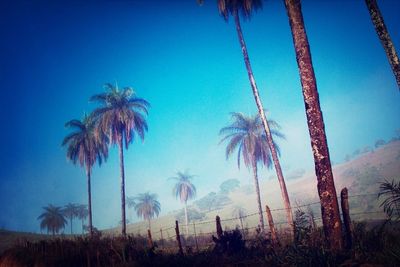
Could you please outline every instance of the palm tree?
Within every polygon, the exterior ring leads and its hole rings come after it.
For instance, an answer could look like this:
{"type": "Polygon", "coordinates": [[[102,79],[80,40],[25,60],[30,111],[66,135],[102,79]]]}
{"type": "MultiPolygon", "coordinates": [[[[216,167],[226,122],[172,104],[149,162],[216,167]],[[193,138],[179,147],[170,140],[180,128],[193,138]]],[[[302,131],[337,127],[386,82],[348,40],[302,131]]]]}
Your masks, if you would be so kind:
{"type": "Polygon", "coordinates": [[[329,153],[322,112],[320,106],[316,80],[312,63],[311,54],[302,14],[300,0],[285,0],[285,4],[291,29],[300,75],[308,125],[315,165],[318,191],[321,203],[321,209],[323,226],[326,240],[329,246],[334,250],[339,250],[343,247],[341,222],[336,192],[329,153]]]}
{"type": "Polygon", "coordinates": [[[385,24],[383,17],[377,4],[377,0],[365,0],[367,7],[371,17],[372,22],[379,38],[385,51],[393,72],[399,89],[400,91],[400,61],[395,48],[385,24]]]}
{"type": "Polygon", "coordinates": [[[187,170],[184,172],[178,172],[176,173],[177,177],[172,177],[169,179],[173,179],[177,182],[176,183],[173,188],[173,194],[176,198],[180,198],[181,202],[184,203],[186,232],[187,236],[189,231],[188,228],[188,218],[187,205],[187,201],[191,199],[194,199],[196,195],[196,188],[192,182],[194,175],[190,175],[187,170]]]}
{"type": "Polygon", "coordinates": [[[143,219],[148,221],[148,226],[151,231],[151,224],[150,222],[152,218],[159,215],[161,208],[160,202],[156,199],[158,198],[157,194],[154,194],[147,192],[143,194],[140,194],[135,198],[136,202],[134,206],[134,208],[136,212],[138,217],[142,217],[143,219]]]}
{"type": "MultiPolygon", "coordinates": [[[[242,155],[244,163],[248,168],[252,167],[254,178],[255,192],[256,190],[259,215],[259,222],[262,229],[264,229],[264,225],[258,178],[257,166],[259,162],[270,168],[272,164],[271,154],[267,144],[267,139],[262,130],[263,130],[260,116],[257,114],[253,116],[246,116],[241,113],[231,113],[233,121],[229,126],[225,127],[220,130],[220,135],[225,135],[220,142],[221,143],[229,139],[226,149],[226,157],[227,159],[235,152],[236,148],[238,152],[237,160],[238,168],[240,168],[240,160],[242,155]]],[[[274,121],[269,119],[269,124],[273,127],[270,133],[276,137],[284,138],[284,136],[277,130],[281,127],[274,121]]],[[[277,145],[274,141],[274,146],[276,149],[277,153],[280,153],[277,145]]]]}
{"type": "Polygon", "coordinates": [[[148,129],[147,123],[143,114],[144,112],[147,116],[149,104],[145,99],[137,98],[133,89],[129,87],[119,90],[118,85],[114,86],[110,84],[106,84],[105,86],[108,92],[92,96],[90,101],[95,101],[99,103],[100,107],[93,111],[93,115],[98,122],[97,132],[106,134],[112,144],[117,144],[119,149],[121,185],[121,200],[122,226],[122,235],[126,237],[126,224],[125,201],[125,183],[124,160],[124,152],[123,146],[125,142],[125,148],[128,149],[129,144],[133,141],[136,132],[143,142],[145,133],[148,129]]]}
{"type": "Polygon", "coordinates": [[[73,218],[77,217],[78,215],[78,206],[77,204],[69,203],[63,208],[63,213],[66,218],[70,220],[71,236],[73,233],[72,222],[73,218]]]}
{"type": "Polygon", "coordinates": [[[390,182],[386,180],[380,184],[380,191],[378,197],[384,197],[384,199],[380,206],[384,208],[384,210],[390,219],[394,219],[396,221],[400,221],[400,180],[397,181],[397,184],[394,179],[390,182]]]}
{"type": "Polygon", "coordinates": [[[63,146],[68,146],[67,151],[67,158],[75,164],[79,163],[81,167],[85,167],[87,176],[88,198],[89,228],[89,230],[91,237],[93,228],[92,223],[91,187],[91,177],[92,169],[96,161],[101,165],[102,161],[107,159],[108,153],[108,149],[106,143],[106,137],[96,133],[95,128],[95,122],[92,117],[85,114],[82,121],[74,119],[66,123],[65,126],[74,130],[74,131],[65,137],[62,143],[63,146]]]}
{"type": "Polygon", "coordinates": [[[47,228],[48,233],[49,232],[51,231],[53,236],[57,233],[62,229],[64,228],[67,223],[67,221],[64,217],[62,208],[50,204],[46,207],[43,207],[44,211],[44,212],[36,219],[41,220],[40,226],[41,230],[47,228]]]}
{"type": "Polygon", "coordinates": [[[241,26],[239,13],[246,19],[250,19],[253,12],[263,7],[262,6],[262,0],[217,0],[219,12],[227,22],[230,15],[234,18],[237,33],[249,79],[253,94],[260,117],[267,139],[267,144],[271,152],[271,155],[279,183],[285,208],[287,220],[293,231],[293,219],[291,206],[283,174],[278,156],[278,151],[274,145],[273,136],[261,101],[249,58],[248,53],[241,26]]]}
{"type": "Polygon", "coordinates": [[[77,210],[77,218],[81,220],[82,226],[82,235],[84,231],[84,221],[88,216],[89,212],[88,211],[87,205],[81,204],[82,205],[78,205],[77,210]]]}

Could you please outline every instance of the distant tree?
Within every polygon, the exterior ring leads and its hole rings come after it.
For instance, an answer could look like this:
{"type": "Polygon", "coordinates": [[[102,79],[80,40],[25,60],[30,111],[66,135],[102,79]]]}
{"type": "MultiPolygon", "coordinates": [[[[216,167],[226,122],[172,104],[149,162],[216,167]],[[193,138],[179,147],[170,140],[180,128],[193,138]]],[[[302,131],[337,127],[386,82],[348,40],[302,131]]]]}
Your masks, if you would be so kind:
{"type": "Polygon", "coordinates": [[[154,194],[147,192],[143,194],[139,194],[135,199],[135,204],[134,208],[136,212],[138,217],[142,217],[143,219],[148,221],[148,226],[150,230],[151,228],[151,219],[160,214],[161,208],[160,202],[156,199],[158,198],[157,194],[154,194]]]}
{"type": "Polygon", "coordinates": [[[386,144],[386,141],[382,139],[378,139],[380,140],[376,140],[375,144],[375,148],[380,148],[378,147],[382,146],[386,144]]]}
{"type": "Polygon", "coordinates": [[[353,156],[356,156],[360,154],[360,149],[356,149],[353,153],[353,156]]]}
{"type": "Polygon", "coordinates": [[[351,157],[349,154],[346,154],[345,159],[346,162],[350,161],[351,157]]]}
{"type": "MultiPolygon", "coordinates": [[[[253,172],[254,182],[259,214],[259,223],[261,228],[264,229],[264,225],[258,177],[258,164],[260,163],[270,168],[272,165],[271,155],[269,147],[267,143],[267,138],[263,133],[263,129],[260,117],[258,114],[251,116],[247,116],[241,113],[231,113],[233,121],[231,124],[221,129],[219,134],[223,136],[220,142],[221,143],[228,140],[228,143],[226,147],[226,158],[229,158],[237,149],[237,160],[238,168],[240,168],[241,156],[246,167],[251,168],[253,172]]],[[[274,121],[270,119],[271,133],[276,137],[283,137],[283,134],[279,132],[279,125],[274,121]]],[[[290,226],[292,224],[293,220],[289,218],[292,210],[288,210],[287,217],[290,226]]],[[[279,147],[275,142],[274,146],[279,154],[279,147]]],[[[284,202],[289,201],[289,197],[284,197],[284,202]]],[[[285,207],[290,207],[290,203],[285,203],[285,207]]],[[[283,195],[287,194],[286,188],[282,193],[283,195]]]]}
{"type": "Polygon", "coordinates": [[[188,236],[188,222],[187,205],[187,201],[196,197],[196,188],[192,182],[194,175],[190,175],[187,171],[184,172],[178,172],[176,173],[177,177],[172,177],[169,179],[174,179],[176,182],[173,188],[173,194],[176,198],[180,198],[181,202],[184,203],[185,217],[186,233],[188,236]]]}
{"type": "Polygon", "coordinates": [[[123,236],[126,236],[125,187],[124,154],[124,145],[127,150],[129,145],[134,139],[136,133],[143,142],[144,136],[148,129],[145,115],[147,115],[150,104],[146,100],[136,97],[133,89],[129,87],[125,87],[123,90],[119,90],[118,85],[114,86],[111,84],[106,84],[105,86],[108,92],[92,96],[90,101],[96,101],[101,105],[91,113],[97,121],[97,132],[102,133],[108,136],[109,140],[112,144],[117,144],[119,149],[121,185],[121,215],[123,224],[121,228],[123,236]]]}
{"type": "Polygon", "coordinates": [[[390,182],[386,180],[384,182],[380,184],[380,191],[378,197],[383,197],[384,199],[382,203],[381,202],[381,207],[383,206],[385,212],[386,212],[390,219],[392,219],[396,221],[400,221],[400,180],[397,181],[393,180],[390,182]]]}
{"type": "MultiPolygon", "coordinates": [[[[238,218],[240,225],[243,231],[243,220],[247,213],[246,209],[240,206],[235,206],[232,211],[231,215],[234,217],[238,218]]],[[[244,235],[244,232],[243,233],[244,235]]]]}
{"type": "Polygon", "coordinates": [[[54,206],[50,204],[46,207],[43,207],[44,211],[44,212],[36,219],[41,220],[40,227],[42,229],[47,229],[47,232],[52,232],[53,237],[57,232],[58,234],[60,230],[64,228],[67,223],[67,222],[63,214],[63,211],[61,207],[54,206]]]}
{"type": "Polygon", "coordinates": [[[367,153],[372,152],[372,148],[369,146],[367,146],[363,148],[362,153],[367,153]]]}
{"type": "Polygon", "coordinates": [[[87,205],[81,204],[77,206],[77,218],[81,220],[82,226],[82,235],[84,232],[84,220],[88,217],[88,213],[89,214],[87,205]]]}
{"type": "MultiPolygon", "coordinates": [[[[86,171],[87,180],[88,200],[89,228],[92,229],[92,216],[91,193],[91,177],[92,169],[96,162],[96,160],[100,166],[102,161],[107,159],[108,154],[108,150],[106,137],[95,133],[95,122],[92,117],[85,114],[82,121],[74,119],[66,123],[65,126],[74,130],[74,131],[65,137],[62,143],[63,146],[67,146],[67,158],[75,164],[79,163],[81,167],[85,167],[86,171]]],[[[89,232],[92,237],[91,230],[89,232]]]]}
{"type": "Polygon", "coordinates": [[[218,194],[214,192],[211,192],[205,196],[194,202],[194,204],[198,206],[200,210],[209,211],[213,209],[217,209],[221,208],[226,205],[227,205],[233,202],[231,200],[227,195],[223,194],[218,194]]]}
{"type": "Polygon", "coordinates": [[[126,203],[128,207],[128,213],[130,217],[131,220],[132,218],[130,212],[130,210],[132,207],[133,209],[136,203],[135,202],[135,197],[127,197],[126,199],[126,203]]]}
{"type": "Polygon", "coordinates": [[[240,186],[240,181],[236,179],[228,179],[221,183],[220,188],[221,193],[225,193],[226,194],[232,191],[236,188],[240,186]]]}
{"type": "Polygon", "coordinates": [[[74,218],[78,216],[78,204],[68,203],[63,209],[62,211],[64,215],[68,220],[69,218],[69,222],[71,230],[71,236],[73,233],[73,223],[72,223],[74,218]]]}
{"type": "Polygon", "coordinates": [[[183,209],[176,214],[176,219],[179,221],[186,220],[186,213],[189,221],[200,220],[204,219],[206,215],[205,214],[205,213],[199,211],[195,208],[191,207],[193,208],[188,207],[187,210],[187,214],[184,209],[183,209]]]}

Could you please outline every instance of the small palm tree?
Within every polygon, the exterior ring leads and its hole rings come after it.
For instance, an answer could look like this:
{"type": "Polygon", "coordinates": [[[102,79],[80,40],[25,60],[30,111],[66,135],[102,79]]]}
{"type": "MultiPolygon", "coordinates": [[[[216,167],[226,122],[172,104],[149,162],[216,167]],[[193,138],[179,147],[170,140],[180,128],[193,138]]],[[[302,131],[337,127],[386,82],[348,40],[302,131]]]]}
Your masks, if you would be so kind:
{"type": "Polygon", "coordinates": [[[181,202],[184,203],[186,233],[188,236],[188,218],[187,205],[187,201],[191,199],[194,199],[196,195],[196,188],[192,182],[194,175],[190,175],[187,171],[183,172],[178,172],[176,173],[177,177],[172,177],[169,179],[174,179],[176,182],[173,189],[173,194],[176,198],[180,198],[181,202]]]}
{"type": "Polygon", "coordinates": [[[390,219],[394,219],[396,221],[400,221],[400,179],[396,184],[395,180],[390,181],[392,182],[386,181],[384,181],[384,182],[380,184],[380,191],[378,197],[384,197],[384,199],[381,205],[384,209],[390,219]]]}
{"type": "Polygon", "coordinates": [[[63,208],[63,213],[66,218],[69,219],[69,222],[71,230],[71,236],[73,233],[73,229],[72,222],[74,218],[78,216],[78,206],[77,204],[69,203],[63,208]]]}
{"type": "Polygon", "coordinates": [[[247,213],[246,209],[240,206],[235,206],[232,211],[232,216],[238,218],[240,224],[242,229],[242,233],[244,237],[245,236],[243,224],[243,220],[247,213]]]}
{"type": "Polygon", "coordinates": [[[129,145],[134,139],[136,133],[143,142],[144,136],[148,129],[147,123],[144,114],[148,115],[148,109],[150,105],[146,100],[136,97],[133,89],[129,87],[119,90],[118,85],[114,86],[111,84],[106,84],[105,86],[108,92],[92,96],[90,101],[95,101],[99,103],[100,107],[94,110],[92,114],[97,119],[97,133],[108,135],[109,141],[113,144],[117,144],[119,149],[121,185],[121,202],[122,224],[122,235],[126,237],[125,186],[124,157],[123,145],[127,150],[129,145]]]}
{"type": "Polygon", "coordinates": [[[142,217],[143,219],[148,221],[148,226],[150,230],[151,228],[151,219],[160,214],[161,208],[160,202],[156,199],[158,198],[157,194],[154,194],[147,192],[146,193],[140,194],[135,198],[135,203],[134,208],[136,212],[138,217],[142,217]]]}
{"type": "MultiPolygon", "coordinates": [[[[226,156],[227,160],[237,149],[237,160],[238,168],[240,168],[241,155],[247,168],[252,168],[254,177],[255,190],[257,195],[257,201],[259,213],[259,219],[260,227],[264,230],[264,225],[258,178],[257,164],[261,163],[270,168],[272,163],[270,151],[267,144],[267,139],[263,133],[263,128],[259,114],[250,117],[246,116],[241,113],[231,113],[233,121],[229,126],[225,127],[220,130],[220,135],[225,135],[220,142],[221,143],[229,139],[226,149],[226,156]]],[[[269,124],[273,127],[270,132],[276,137],[283,138],[284,136],[277,130],[281,127],[274,121],[270,119],[269,124]]],[[[274,145],[279,155],[279,148],[276,143],[274,145]]]]}
{"type": "Polygon", "coordinates": [[[61,229],[65,228],[67,221],[64,216],[62,208],[50,204],[46,207],[43,207],[44,211],[44,212],[36,219],[41,220],[40,226],[41,230],[47,228],[47,233],[52,232],[53,237],[56,233],[58,233],[61,229]]]}
{"type": "Polygon", "coordinates": [[[77,218],[81,220],[82,226],[82,235],[84,232],[84,221],[88,216],[89,212],[88,211],[87,205],[81,204],[82,205],[78,205],[77,210],[77,218]]]}
{"type": "Polygon", "coordinates": [[[67,151],[67,158],[75,164],[79,163],[81,167],[85,167],[87,176],[88,198],[89,228],[90,235],[92,236],[92,216],[91,193],[91,177],[92,169],[96,162],[96,160],[100,166],[102,161],[107,159],[108,153],[107,142],[106,136],[95,133],[95,122],[92,117],[85,114],[82,121],[78,120],[72,120],[66,123],[65,126],[74,130],[74,131],[65,137],[62,143],[63,146],[68,146],[67,151]]]}

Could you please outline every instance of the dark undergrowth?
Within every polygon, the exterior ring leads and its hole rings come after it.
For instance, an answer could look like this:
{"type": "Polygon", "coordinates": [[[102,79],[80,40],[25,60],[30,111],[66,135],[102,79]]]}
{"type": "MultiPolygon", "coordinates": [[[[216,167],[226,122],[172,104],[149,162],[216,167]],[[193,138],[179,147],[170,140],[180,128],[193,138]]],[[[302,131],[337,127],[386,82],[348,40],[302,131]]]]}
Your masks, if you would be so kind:
{"type": "Polygon", "coordinates": [[[226,231],[219,237],[212,237],[213,244],[198,251],[194,248],[184,249],[184,256],[179,254],[177,248],[170,250],[156,246],[148,248],[147,240],[140,236],[124,238],[115,238],[99,237],[91,239],[85,238],[78,238],[74,240],[62,239],[47,240],[33,243],[27,242],[16,246],[4,252],[0,259],[0,267],[41,266],[134,266],[364,266],[400,266],[400,239],[399,224],[385,223],[370,229],[363,223],[353,223],[353,243],[351,249],[340,253],[332,253],[324,246],[321,229],[312,227],[311,223],[301,219],[302,214],[296,214],[296,231],[292,242],[281,238],[280,245],[273,246],[269,238],[259,232],[251,240],[244,241],[239,230],[226,231]]]}

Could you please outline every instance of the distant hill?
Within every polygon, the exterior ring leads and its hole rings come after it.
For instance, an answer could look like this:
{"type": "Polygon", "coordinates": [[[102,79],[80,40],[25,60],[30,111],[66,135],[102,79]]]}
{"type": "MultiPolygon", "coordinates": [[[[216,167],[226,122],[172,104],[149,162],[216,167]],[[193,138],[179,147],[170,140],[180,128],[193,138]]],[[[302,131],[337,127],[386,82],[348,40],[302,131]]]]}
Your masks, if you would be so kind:
{"type": "MultiPolygon", "coordinates": [[[[333,169],[338,195],[343,187],[348,187],[350,200],[350,208],[353,220],[378,219],[385,218],[376,196],[379,189],[379,183],[385,180],[400,179],[400,141],[393,141],[388,144],[384,145],[373,151],[365,152],[347,162],[334,165],[333,169]]],[[[256,213],[257,209],[253,185],[246,184],[237,188],[228,194],[212,193],[198,200],[196,205],[189,206],[189,210],[195,210],[195,218],[202,218],[196,221],[196,234],[207,233],[215,231],[215,216],[220,215],[223,227],[233,228],[240,223],[231,212],[238,206],[244,208],[250,216],[244,218],[244,227],[254,228],[257,224],[258,220],[256,213]],[[223,202],[215,203],[215,199],[223,202]]],[[[293,210],[299,205],[318,202],[317,181],[314,171],[297,171],[295,179],[288,179],[287,186],[293,210]]],[[[278,227],[285,226],[285,216],[283,211],[273,211],[283,207],[282,197],[277,179],[273,177],[268,179],[260,175],[260,187],[263,206],[267,203],[272,210],[273,218],[278,227]]],[[[159,239],[161,234],[160,228],[163,228],[163,238],[172,238],[175,234],[174,229],[175,221],[178,217],[183,222],[181,209],[152,220],[152,233],[155,240],[159,239]]],[[[50,236],[25,233],[12,232],[0,230],[0,253],[5,249],[19,240],[38,240],[51,237],[50,236]]],[[[127,225],[127,233],[136,234],[146,235],[147,223],[136,223],[127,225]]],[[[101,231],[105,235],[116,235],[120,234],[120,227],[101,231]]],[[[310,206],[316,217],[320,217],[320,207],[318,203],[310,206]]],[[[194,227],[191,223],[189,232],[193,234],[194,227]]]]}

